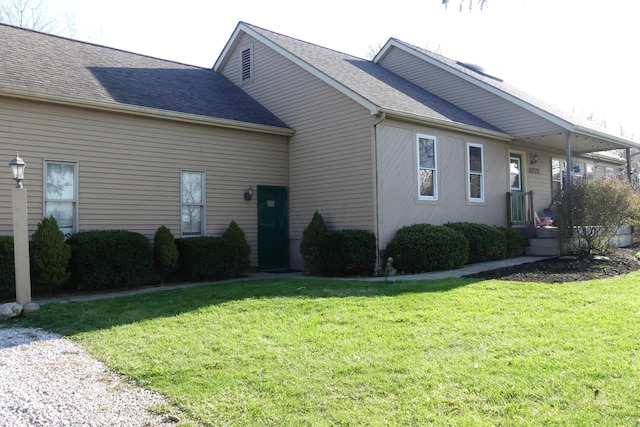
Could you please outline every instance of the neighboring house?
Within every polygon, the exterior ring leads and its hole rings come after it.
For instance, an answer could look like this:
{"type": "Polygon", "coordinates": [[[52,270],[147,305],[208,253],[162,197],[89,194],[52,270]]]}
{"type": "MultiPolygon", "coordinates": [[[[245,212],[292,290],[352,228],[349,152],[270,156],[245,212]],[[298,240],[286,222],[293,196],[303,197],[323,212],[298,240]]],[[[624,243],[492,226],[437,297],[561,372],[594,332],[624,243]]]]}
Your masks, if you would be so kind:
{"type": "MultiPolygon", "coordinates": [[[[159,225],[168,225],[176,236],[220,235],[233,218],[245,231],[252,248],[252,264],[262,269],[303,268],[298,249],[302,234],[317,209],[331,228],[356,228],[374,231],[381,251],[401,226],[422,222],[472,221],[503,226],[529,208],[525,199],[508,202],[506,194],[533,191],[533,209],[544,210],[567,179],[600,175],[627,176],[626,161],[614,158],[602,151],[640,147],[637,143],[606,133],[537,101],[478,69],[391,38],[371,62],[240,22],[211,71],[0,24],[0,145],[8,163],[17,150],[26,162],[31,232],[42,216],[53,213],[67,232],[90,229],[125,228],[151,236],[159,225]],[[257,192],[252,200],[244,200],[244,193],[250,186],[257,192]]],[[[0,204],[0,234],[11,234],[10,203],[0,204]]],[[[0,188],[0,196],[8,201],[11,183],[7,166],[7,185],[0,188]]]]}

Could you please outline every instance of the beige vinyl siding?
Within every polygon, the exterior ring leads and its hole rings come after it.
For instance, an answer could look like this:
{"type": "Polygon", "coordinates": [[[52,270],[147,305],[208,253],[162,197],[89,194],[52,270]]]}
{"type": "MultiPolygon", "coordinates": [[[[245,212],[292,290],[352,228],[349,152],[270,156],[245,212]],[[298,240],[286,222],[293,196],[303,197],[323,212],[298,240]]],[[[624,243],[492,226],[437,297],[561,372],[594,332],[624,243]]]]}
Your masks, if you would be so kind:
{"type": "Polygon", "coordinates": [[[406,225],[421,223],[442,224],[447,222],[464,221],[484,223],[494,225],[506,225],[506,208],[505,195],[508,188],[508,158],[505,144],[484,139],[476,138],[469,139],[463,136],[441,130],[404,124],[399,122],[387,121],[377,126],[378,218],[380,248],[384,249],[397,230],[406,225]],[[419,200],[418,193],[416,134],[432,135],[436,137],[437,151],[437,159],[438,201],[419,200]],[[467,174],[466,157],[467,141],[483,145],[485,189],[485,203],[467,202],[467,174]]]}
{"type": "MultiPolygon", "coordinates": [[[[206,173],[207,235],[221,235],[232,218],[243,228],[250,243],[256,249],[257,235],[257,213],[256,200],[244,201],[242,192],[251,185],[288,185],[288,137],[110,113],[24,101],[0,98],[0,146],[8,163],[17,149],[27,164],[25,186],[28,190],[30,232],[42,217],[43,161],[46,160],[78,161],[78,177],[79,229],[129,229],[152,237],[159,225],[167,225],[177,238],[180,234],[180,169],[202,170],[206,173]]],[[[11,234],[10,179],[0,189],[0,197],[7,202],[0,204],[0,234],[11,234]]],[[[257,250],[253,250],[252,262],[256,263],[257,250]]]]}
{"type": "Polygon", "coordinates": [[[397,48],[392,48],[379,64],[400,76],[446,100],[497,127],[503,131],[513,135],[537,135],[563,131],[560,128],[514,104],[421,59],[397,48]]]}
{"type": "Polygon", "coordinates": [[[290,237],[292,241],[291,257],[297,256],[297,242],[317,209],[331,228],[357,228],[374,231],[372,144],[371,132],[373,119],[368,111],[314,76],[261,43],[245,35],[237,46],[245,46],[253,42],[254,50],[254,82],[239,84],[239,55],[237,51],[230,54],[230,59],[221,72],[295,130],[295,134],[290,140],[290,237]]]}

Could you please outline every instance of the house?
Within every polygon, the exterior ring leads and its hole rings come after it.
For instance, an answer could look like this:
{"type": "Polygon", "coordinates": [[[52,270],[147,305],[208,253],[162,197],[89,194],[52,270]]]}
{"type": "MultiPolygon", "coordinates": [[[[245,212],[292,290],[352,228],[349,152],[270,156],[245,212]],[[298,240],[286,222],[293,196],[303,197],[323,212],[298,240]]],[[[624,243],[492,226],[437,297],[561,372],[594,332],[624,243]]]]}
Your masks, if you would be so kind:
{"type": "MultiPolygon", "coordinates": [[[[478,69],[391,38],[371,62],[240,22],[211,70],[204,69],[0,24],[0,146],[8,162],[18,150],[28,166],[24,186],[28,189],[30,232],[42,217],[53,214],[66,234],[89,229],[130,229],[151,237],[158,226],[167,225],[177,236],[220,235],[233,218],[243,229],[252,248],[252,264],[262,270],[303,267],[298,250],[303,230],[317,209],[331,228],[361,228],[375,232],[380,251],[400,226],[421,222],[473,221],[505,226],[532,209],[546,209],[563,182],[562,170],[597,175],[625,175],[626,161],[602,153],[610,150],[640,148],[639,144],[597,129],[524,94],[478,69]],[[532,191],[533,197],[508,201],[506,194],[532,191]]],[[[0,205],[0,234],[11,234],[11,209],[8,202],[0,205]]],[[[10,200],[9,168],[6,186],[0,188],[2,200],[10,200]]]]}

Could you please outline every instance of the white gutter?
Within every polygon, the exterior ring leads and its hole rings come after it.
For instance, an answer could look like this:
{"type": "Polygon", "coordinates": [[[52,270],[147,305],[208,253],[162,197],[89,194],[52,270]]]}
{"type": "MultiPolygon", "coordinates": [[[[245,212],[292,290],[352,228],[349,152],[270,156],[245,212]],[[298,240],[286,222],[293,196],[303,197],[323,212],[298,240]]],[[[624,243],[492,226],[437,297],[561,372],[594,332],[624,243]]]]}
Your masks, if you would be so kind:
{"type": "Polygon", "coordinates": [[[250,123],[241,121],[209,117],[195,114],[176,112],[152,108],[106,102],[90,101],[69,97],[37,93],[28,91],[0,88],[0,96],[68,106],[122,114],[128,114],[145,117],[219,127],[279,135],[292,136],[296,130],[281,127],[250,123]]]}

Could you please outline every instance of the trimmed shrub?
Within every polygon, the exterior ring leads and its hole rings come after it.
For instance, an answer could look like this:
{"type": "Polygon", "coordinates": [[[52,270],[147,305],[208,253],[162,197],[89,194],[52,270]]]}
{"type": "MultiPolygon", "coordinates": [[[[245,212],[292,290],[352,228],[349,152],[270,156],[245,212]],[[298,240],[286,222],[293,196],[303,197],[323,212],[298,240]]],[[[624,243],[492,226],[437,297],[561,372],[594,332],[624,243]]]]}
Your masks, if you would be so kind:
{"type": "Polygon", "coordinates": [[[466,222],[445,223],[445,226],[452,228],[464,235],[469,244],[469,254],[468,263],[473,263],[497,260],[506,258],[507,244],[504,234],[495,227],[485,224],[466,222]]]}
{"type": "Polygon", "coordinates": [[[235,277],[237,271],[238,247],[228,239],[220,237],[195,237],[191,238],[184,238],[176,240],[180,256],[179,261],[182,274],[192,280],[213,279],[226,279],[235,277]]]}
{"type": "Polygon", "coordinates": [[[317,274],[316,263],[318,256],[318,246],[321,239],[327,234],[328,230],[323,218],[316,210],[309,225],[303,230],[303,234],[299,249],[304,261],[305,265],[310,272],[317,274]]]}
{"type": "Polygon", "coordinates": [[[506,253],[506,257],[509,258],[518,257],[524,255],[525,251],[526,241],[525,235],[519,229],[507,227],[495,227],[502,232],[505,237],[506,242],[507,246],[506,253]]]}
{"type": "Polygon", "coordinates": [[[236,274],[240,275],[248,270],[250,265],[250,258],[251,248],[246,239],[244,231],[240,228],[236,222],[232,220],[222,237],[226,239],[234,245],[236,246],[237,256],[236,274]]]}
{"type": "Polygon", "coordinates": [[[37,228],[32,237],[30,246],[32,271],[34,276],[34,281],[39,284],[45,286],[50,290],[66,283],[71,278],[71,273],[69,269],[69,265],[71,257],[71,246],[64,241],[64,234],[59,228],[57,221],[52,215],[48,218],[44,218],[37,226],[37,228]]]}
{"type": "Polygon", "coordinates": [[[571,242],[572,238],[577,240],[577,245],[567,245],[571,250],[588,252],[589,254],[600,253],[607,253],[611,248],[611,240],[617,233],[618,228],[622,225],[631,223],[639,216],[635,206],[635,198],[632,187],[628,183],[613,179],[601,179],[592,181],[578,180],[563,190],[555,205],[557,212],[557,224],[561,239],[565,242],[571,242]]]}
{"type": "Polygon", "coordinates": [[[463,234],[450,227],[427,224],[415,224],[401,228],[386,247],[385,256],[394,258],[393,265],[398,271],[408,273],[417,273],[453,269],[461,267],[467,263],[469,254],[469,244],[463,234]]]}
{"type": "Polygon", "coordinates": [[[145,236],[139,233],[123,230],[102,230],[98,231],[83,231],[71,236],[68,241],[72,248],[72,275],[77,288],[96,289],[102,289],[139,286],[149,280],[153,264],[153,250],[150,242],[145,236]]]}
{"type": "Polygon", "coordinates": [[[336,230],[326,232],[318,242],[317,251],[315,262],[317,273],[324,276],[368,276],[374,273],[376,258],[376,243],[375,235],[371,232],[363,230],[336,230]]]}
{"type": "Polygon", "coordinates": [[[153,251],[154,259],[154,269],[161,277],[161,283],[164,283],[166,275],[178,270],[178,263],[179,255],[175,239],[169,228],[163,225],[156,230],[154,237],[153,251]]]}
{"type": "Polygon", "coordinates": [[[12,236],[0,236],[0,295],[7,296],[15,293],[15,277],[14,254],[14,242],[12,236]]]}

